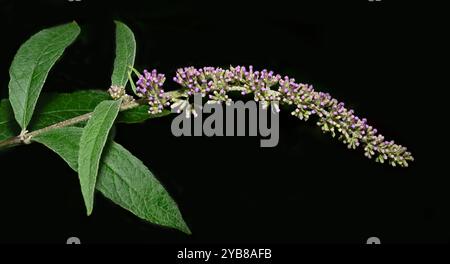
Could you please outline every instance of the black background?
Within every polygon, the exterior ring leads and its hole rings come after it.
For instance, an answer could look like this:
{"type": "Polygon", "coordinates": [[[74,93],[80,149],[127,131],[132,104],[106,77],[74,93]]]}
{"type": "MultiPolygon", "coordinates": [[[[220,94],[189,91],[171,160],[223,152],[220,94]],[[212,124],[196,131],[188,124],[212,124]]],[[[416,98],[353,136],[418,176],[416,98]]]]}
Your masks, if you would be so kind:
{"type": "Polygon", "coordinates": [[[69,236],[77,236],[85,243],[361,243],[371,236],[376,236],[386,243],[428,243],[449,241],[448,179],[443,164],[444,156],[437,152],[444,149],[445,121],[439,117],[445,106],[438,103],[442,86],[432,84],[434,77],[425,75],[442,56],[437,50],[440,44],[435,38],[442,19],[435,4],[385,1],[374,3],[366,1],[310,1],[257,3],[222,1],[196,2],[178,1],[126,1],[116,2],[54,0],[50,1],[0,1],[1,46],[0,53],[0,98],[7,98],[8,68],[17,49],[28,37],[41,29],[74,20],[81,26],[83,32],[52,70],[43,91],[70,91],[82,89],[108,89],[114,57],[114,18],[123,21],[134,31],[137,41],[137,68],[157,69],[169,76],[166,90],[177,89],[171,78],[178,66],[204,66],[253,65],[259,69],[267,68],[314,85],[317,90],[326,91],[356,110],[388,138],[408,147],[416,159],[408,169],[394,168],[366,159],[361,151],[347,151],[346,146],[326,135],[312,121],[304,123],[286,112],[281,115],[279,145],[274,148],[259,148],[259,139],[252,137],[237,138],[173,137],[170,130],[171,116],[136,125],[118,125],[116,140],[142,160],[165,186],[177,202],[194,235],[188,236],[176,231],[145,223],[102,197],[96,195],[94,215],[86,217],[76,174],[55,154],[38,144],[23,146],[0,154],[0,242],[37,242],[64,243],[69,236]]]}

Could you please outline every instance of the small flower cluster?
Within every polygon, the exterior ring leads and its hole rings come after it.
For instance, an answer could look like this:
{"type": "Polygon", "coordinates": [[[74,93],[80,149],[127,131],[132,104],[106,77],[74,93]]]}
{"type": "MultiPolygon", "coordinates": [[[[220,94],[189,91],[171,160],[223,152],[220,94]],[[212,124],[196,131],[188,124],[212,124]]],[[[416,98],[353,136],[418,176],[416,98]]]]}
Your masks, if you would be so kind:
{"type": "Polygon", "coordinates": [[[165,74],[159,74],[155,69],[150,72],[144,70],[143,74],[139,75],[139,79],[136,83],[136,91],[138,96],[147,98],[150,106],[149,113],[152,114],[156,114],[161,113],[164,107],[170,105],[170,96],[165,93],[162,87],[165,81],[165,74]]]}
{"type": "Polygon", "coordinates": [[[273,101],[279,101],[280,99],[277,93],[273,93],[270,88],[278,83],[280,76],[266,70],[260,71],[254,71],[251,65],[248,70],[243,66],[236,66],[226,70],[221,68],[206,67],[199,69],[192,67],[187,67],[177,70],[176,75],[173,79],[178,84],[187,89],[187,96],[191,96],[195,93],[199,93],[204,97],[208,94],[209,103],[230,103],[231,101],[226,93],[233,90],[233,86],[237,90],[241,91],[242,95],[253,93],[255,101],[260,101],[266,107],[273,101]]]}
{"type": "Polygon", "coordinates": [[[196,93],[200,93],[204,97],[208,94],[210,99],[218,103],[224,102],[226,103],[231,102],[226,93],[228,88],[228,84],[225,79],[225,70],[220,68],[206,67],[199,69],[192,67],[185,67],[185,68],[177,70],[176,75],[173,79],[174,81],[187,89],[187,95],[190,96],[196,93]]]}
{"type": "Polygon", "coordinates": [[[121,98],[125,95],[125,90],[124,88],[119,86],[113,85],[108,90],[108,92],[113,99],[116,100],[120,99],[121,98]]]}
{"type": "Polygon", "coordinates": [[[110,95],[114,100],[123,99],[123,102],[130,102],[134,100],[134,98],[126,93],[125,89],[126,88],[115,85],[112,85],[108,90],[108,92],[110,95]]]}
{"type": "MultiPolygon", "coordinates": [[[[249,66],[248,71],[245,66],[238,66],[236,67],[231,67],[227,70],[225,74],[230,81],[236,85],[243,88],[241,92],[243,95],[253,93],[254,95],[254,100],[262,103],[264,109],[272,102],[275,101],[280,101],[281,98],[279,97],[278,93],[272,93],[271,87],[278,84],[281,77],[280,75],[275,75],[273,71],[269,71],[265,69],[261,71],[254,71],[253,66],[249,66]]],[[[279,111],[279,107],[275,106],[277,111],[279,111]]]]}

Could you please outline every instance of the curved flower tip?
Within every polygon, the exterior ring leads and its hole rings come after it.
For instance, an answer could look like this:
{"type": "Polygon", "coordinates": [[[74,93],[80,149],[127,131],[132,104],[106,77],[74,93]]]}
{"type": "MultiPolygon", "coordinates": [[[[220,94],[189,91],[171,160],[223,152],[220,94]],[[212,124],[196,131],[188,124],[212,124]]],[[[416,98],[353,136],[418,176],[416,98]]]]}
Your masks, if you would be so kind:
{"type": "Polygon", "coordinates": [[[377,130],[368,124],[367,119],[356,116],[352,109],[347,109],[344,103],[332,98],[328,93],[316,92],[313,87],[305,84],[297,84],[291,79],[285,76],[284,80],[280,80],[278,92],[280,92],[283,102],[297,107],[292,113],[293,115],[306,120],[312,115],[318,116],[318,120],[317,125],[321,127],[324,132],[329,132],[334,138],[337,134],[340,140],[347,145],[348,148],[355,149],[360,146],[364,147],[365,156],[369,158],[375,156],[377,162],[384,163],[386,160],[390,165],[394,166],[398,165],[404,167],[408,167],[408,161],[414,160],[410,152],[404,147],[396,144],[392,141],[385,141],[383,136],[379,134],[377,130]]]}

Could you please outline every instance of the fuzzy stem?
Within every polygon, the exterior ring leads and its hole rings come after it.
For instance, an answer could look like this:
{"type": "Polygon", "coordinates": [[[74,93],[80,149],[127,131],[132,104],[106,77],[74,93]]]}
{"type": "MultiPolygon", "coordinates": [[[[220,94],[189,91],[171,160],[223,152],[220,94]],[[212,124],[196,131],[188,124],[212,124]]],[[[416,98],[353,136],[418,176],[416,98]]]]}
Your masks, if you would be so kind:
{"type": "Polygon", "coordinates": [[[11,147],[22,144],[23,143],[20,137],[19,136],[15,136],[2,141],[0,141],[0,149],[11,147]]]}
{"type": "MultiPolygon", "coordinates": [[[[94,112],[90,112],[73,118],[62,121],[35,131],[23,133],[23,134],[0,141],[0,149],[7,148],[19,145],[32,143],[30,141],[31,138],[40,134],[51,130],[65,127],[70,126],[89,120],[93,113],[94,112]]],[[[120,106],[120,111],[124,111],[132,109],[147,103],[147,101],[143,99],[139,99],[134,101],[122,103],[121,108],[120,106]]],[[[171,92],[167,92],[168,95],[175,96],[179,96],[179,91],[175,91],[171,92]]]]}

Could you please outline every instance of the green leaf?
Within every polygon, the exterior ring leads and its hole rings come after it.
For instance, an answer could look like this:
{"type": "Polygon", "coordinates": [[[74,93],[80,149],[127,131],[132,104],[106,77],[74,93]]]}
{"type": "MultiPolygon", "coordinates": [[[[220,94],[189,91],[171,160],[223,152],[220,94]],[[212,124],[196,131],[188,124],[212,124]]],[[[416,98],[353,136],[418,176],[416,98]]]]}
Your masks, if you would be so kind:
{"type": "Polygon", "coordinates": [[[9,71],[10,76],[9,89],[9,98],[17,121],[23,130],[27,128],[32,116],[39,96],[50,69],[61,56],[66,48],[75,40],[81,30],[76,23],[72,22],[67,24],[45,29],[34,35],[21,46],[17,52],[14,58],[9,71]]]}
{"type": "Polygon", "coordinates": [[[78,169],[80,184],[88,215],[92,214],[94,193],[99,167],[100,159],[110,131],[118,114],[122,100],[113,101],[113,100],[101,102],[95,109],[91,117],[83,130],[80,142],[80,147],[78,159],[78,169]]]}
{"type": "Polygon", "coordinates": [[[148,119],[156,118],[165,116],[171,114],[171,110],[164,109],[161,113],[155,114],[149,114],[148,111],[149,107],[146,105],[142,105],[135,108],[121,112],[118,117],[117,121],[123,123],[139,123],[143,122],[148,119]]]}
{"type": "Polygon", "coordinates": [[[120,86],[121,87],[125,87],[128,81],[128,76],[131,71],[130,66],[133,67],[135,58],[136,48],[136,44],[134,35],[130,28],[121,22],[115,20],[116,28],[116,55],[114,63],[114,68],[111,80],[112,85],[120,86]]]}
{"type": "Polygon", "coordinates": [[[10,101],[6,99],[2,99],[0,102],[0,141],[4,140],[11,137],[15,136],[19,134],[20,129],[15,121],[13,111],[9,102],[10,101]]]}
{"type": "MultiPolygon", "coordinates": [[[[123,147],[115,142],[111,142],[105,147],[100,164],[96,187],[103,195],[130,212],[147,221],[157,224],[177,229],[190,235],[190,231],[183,219],[179,210],[176,204],[164,188],[144,164],[123,147]]],[[[49,131],[32,138],[32,140],[43,144],[61,156],[69,165],[73,170],[77,171],[78,163],[79,143],[83,129],[75,127],[67,127],[49,131]]]]}
{"type": "Polygon", "coordinates": [[[106,197],[114,201],[121,206],[128,209],[141,218],[156,224],[175,228],[190,235],[190,231],[185,223],[176,204],[161,184],[141,161],[120,145],[116,143],[111,143],[107,148],[104,164],[100,169],[97,187],[106,197]]]}
{"type": "Polygon", "coordinates": [[[78,127],[62,127],[64,128],[53,129],[32,137],[32,141],[38,142],[46,146],[55,152],[64,159],[67,163],[74,171],[78,171],[78,164],[79,144],[83,129],[78,127]]]}
{"type": "Polygon", "coordinates": [[[111,99],[111,98],[107,92],[96,90],[85,90],[72,93],[43,93],[36,107],[35,116],[30,123],[30,127],[33,131],[74,117],[88,113],[93,111],[100,102],[111,99]]]}

